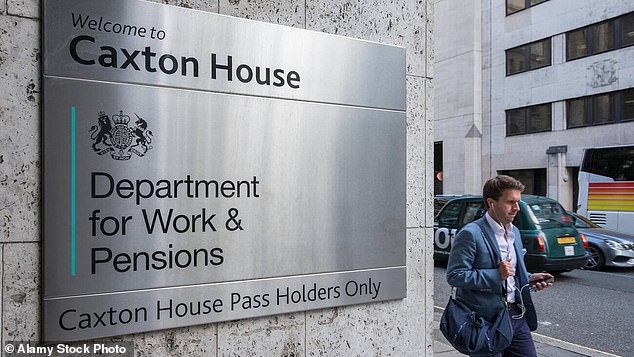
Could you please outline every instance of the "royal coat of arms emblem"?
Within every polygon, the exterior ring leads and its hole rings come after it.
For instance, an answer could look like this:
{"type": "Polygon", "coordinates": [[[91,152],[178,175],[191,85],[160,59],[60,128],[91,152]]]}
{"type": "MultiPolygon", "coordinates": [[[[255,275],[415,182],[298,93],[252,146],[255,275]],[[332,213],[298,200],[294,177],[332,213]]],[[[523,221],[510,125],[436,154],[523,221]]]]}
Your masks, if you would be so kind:
{"type": "Polygon", "coordinates": [[[90,130],[93,150],[99,155],[110,154],[113,159],[118,160],[129,160],[133,154],[142,157],[152,148],[152,132],[148,129],[147,121],[140,117],[138,114],[134,113],[137,119],[134,123],[134,127],[128,126],[131,120],[130,116],[126,115],[121,111],[110,118],[104,111],[98,113],[97,125],[92,126],[90,130]]]}

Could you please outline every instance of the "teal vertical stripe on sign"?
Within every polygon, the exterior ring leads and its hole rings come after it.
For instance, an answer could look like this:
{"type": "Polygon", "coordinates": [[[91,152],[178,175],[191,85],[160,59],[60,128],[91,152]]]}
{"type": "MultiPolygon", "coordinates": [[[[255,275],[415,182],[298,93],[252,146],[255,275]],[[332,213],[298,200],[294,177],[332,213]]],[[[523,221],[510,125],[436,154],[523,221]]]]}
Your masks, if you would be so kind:
{"type": "Polygon", "coordinates": [[[76,225],[76,110],[75,106],[72,106],[71,111],[71,275],[74,276],[76,275],[76,225]]]}

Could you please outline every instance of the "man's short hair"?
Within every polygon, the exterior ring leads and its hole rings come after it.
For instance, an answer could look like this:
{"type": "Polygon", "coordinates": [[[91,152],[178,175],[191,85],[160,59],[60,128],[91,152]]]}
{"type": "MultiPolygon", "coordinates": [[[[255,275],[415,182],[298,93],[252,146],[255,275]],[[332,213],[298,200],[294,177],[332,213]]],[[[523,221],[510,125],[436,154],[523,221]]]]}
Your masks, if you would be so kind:
{"type": "Polygon", "coordinates": [[[483,198],[485,202],[485,206],[488,208],[487,198],[491,198],[497,201],[502,195],[503,191],[507,189],[516,190],[523,192],[525,186],[518,180],[510,176],[504,175],[498,175],[486,181],[483,188],[483,198]]]}

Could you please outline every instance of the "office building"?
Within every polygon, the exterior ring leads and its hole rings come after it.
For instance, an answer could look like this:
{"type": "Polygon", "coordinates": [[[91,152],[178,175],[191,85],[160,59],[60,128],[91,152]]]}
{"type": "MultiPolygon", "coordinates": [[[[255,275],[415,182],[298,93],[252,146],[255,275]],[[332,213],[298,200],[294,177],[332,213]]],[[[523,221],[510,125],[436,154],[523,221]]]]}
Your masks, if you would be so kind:
{"type": "Polygon", "coordinates": [[[551,197],[560,201],[566,209],[576,209],[577,176],[585,148],[630,144],[634,142],[634,2],[618,0],[530,0],[454,1],[436,1],[435,104],[436,194],[479,193],[483,181],[496,174],[509,174],[523,181],[527,192],[551,197]]]}

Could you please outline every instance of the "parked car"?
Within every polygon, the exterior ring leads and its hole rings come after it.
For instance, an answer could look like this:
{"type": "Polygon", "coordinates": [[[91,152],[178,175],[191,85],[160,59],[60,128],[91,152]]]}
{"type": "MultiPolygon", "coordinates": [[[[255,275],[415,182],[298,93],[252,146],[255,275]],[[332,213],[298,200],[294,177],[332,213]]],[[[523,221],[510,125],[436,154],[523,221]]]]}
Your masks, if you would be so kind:
{"type": "MultiPolygon", "coordinates": [[[[523,245],[527,252],[524,258],[528,270],[534,272],[544,271],[559,272],[580,268],[586,265],[587,258],[586,254],[587,242],[574,227],[573,219],[557,201],[542,196],[522,195],[522,200],[519,204],[520,210],[512,223],[520,230],[523,245]]],[[[466,195],[453,198],[446,203],[436,217],[434,225],[434,259],[444,260],[448,258],[451,247],[451,243],[457,232],[465,225],[483,216],[486,211],[482,196],[476,195],[466,195]]]]}
{"type": "Polygon", "coordinates": [[[576,213],[572,213],[575,226],[579,232],[585,235],[588,241],[588,261],[584,268],[591,270],[601,270],[604,266],[623,267],[634,267],[634,235],[627,234],[604,229],[590,221],[589,219],[576,213]]]}

